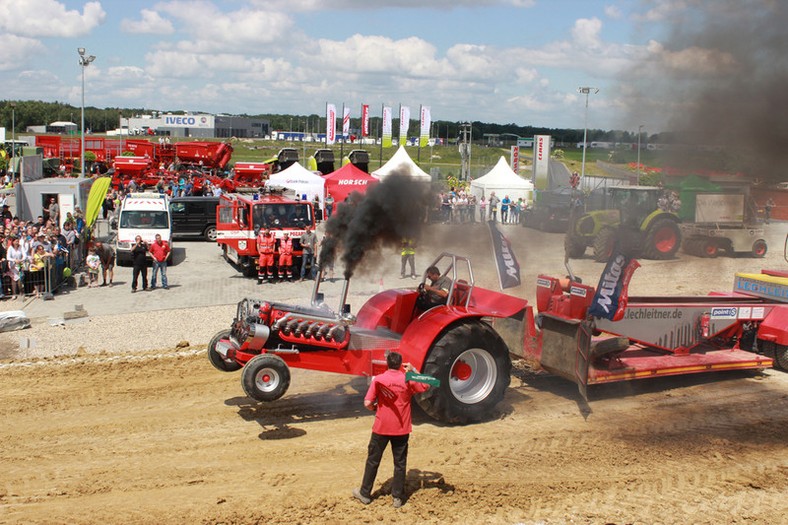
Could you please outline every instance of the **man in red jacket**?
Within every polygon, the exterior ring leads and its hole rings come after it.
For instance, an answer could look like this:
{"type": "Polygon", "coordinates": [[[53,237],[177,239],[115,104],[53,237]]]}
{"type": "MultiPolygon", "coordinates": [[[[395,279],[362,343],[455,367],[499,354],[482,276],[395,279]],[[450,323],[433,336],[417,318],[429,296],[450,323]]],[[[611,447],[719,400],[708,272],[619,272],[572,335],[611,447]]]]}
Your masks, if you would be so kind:
{"type": "Polygon", "coordinates": [[[278,274],[280,280],[284,280],[286,276],[287,280],[292,280],[292,263],[293,247],[292,240],[287,232],[285,232],[279,246],[278,274]]]}
{"type": "Polygon", "coordinates": [[[394,465],[394,472],[392,484],[393,507],[398,508],[402,506],[405,494],[405,484],[409,435],[412,430],[411,413],[411,399],[414,394],[426,391],[430,385],[405,380],[405,372],[411,371],[417,372],[409,362],[404,365],[404,372],[400,370],[402,363],[402,355],[396,352],[389,352],[386,357],[388,370],[382,374],[374,377],[364,400],[365,408],[376,412],[371,438],[368,447],[368,455],[361,487],[352,491],[353,496],[364,504],[371,503],[371,493],[379,465],[387,444],[391,442],[394,465]]]}
{"type": "Polygon", "coordinates": [[[152,257],[152,265],[151,290],[156,289],[156,284],[157,274],[160,269],[161,273],[161,278],[163,289],[169,289],[166,272],[167,264],[167,260],[170,253],[170,245],[165,241],[163,241],[160,234],[156,234],[154,242],[150,245],[149,250],[152,257]]]}

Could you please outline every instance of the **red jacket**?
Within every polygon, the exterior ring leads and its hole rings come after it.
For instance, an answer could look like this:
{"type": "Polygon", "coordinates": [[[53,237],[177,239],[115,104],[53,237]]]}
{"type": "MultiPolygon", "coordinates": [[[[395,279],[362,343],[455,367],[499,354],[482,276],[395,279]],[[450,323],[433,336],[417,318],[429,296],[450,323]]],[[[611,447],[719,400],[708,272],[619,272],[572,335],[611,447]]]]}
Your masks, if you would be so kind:
{"type": "Polygon", "coordinates": [[[165,262],[170,252],[169,244],[165,241],[161,241],[161,245],[154,241],[149,248],[152,258],[158,262],[165,262]]]}
{"type": "Polygon", "coordinates": [[[374,377],[365,397],[365,401],[377,401],[377,409],[372,431],[377,434],[391,436],[399,436],[408,434],[412,431],[411,412],[411,398],[413,394],[426,391],[430,385],[405,380],[405,373],[400,370],[389,369],[385,372],[374,377]]]}
{"type": "Polygon", "coordinates": [[[292,242],[292,238],[286,238],[288,239],[283,238],[280,242],[279,251],[280,255],[292,255],[293,251],[292,242]]]}
{"type": "Polygon", "coordinates": [[[267,236],[262,231],[257,238],[257,245],[258,253],[263,254],[270,254],[274,253],[275,249],[275,237],[273,233],[272,233],[267,236]]]}

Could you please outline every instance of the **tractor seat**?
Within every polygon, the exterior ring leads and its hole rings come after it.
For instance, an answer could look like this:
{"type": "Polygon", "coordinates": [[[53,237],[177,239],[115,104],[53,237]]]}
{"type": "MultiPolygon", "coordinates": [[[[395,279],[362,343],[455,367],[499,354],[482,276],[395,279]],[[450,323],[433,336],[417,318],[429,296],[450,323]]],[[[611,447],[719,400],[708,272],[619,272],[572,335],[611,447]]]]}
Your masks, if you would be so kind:
{"type": "Polygon", "coordinates": [[[452,299],[452,306],[465,307],[468,301],[470,291],[470,287],[466,280],[458,279],[454,285],[454,289],[452,299]]]}

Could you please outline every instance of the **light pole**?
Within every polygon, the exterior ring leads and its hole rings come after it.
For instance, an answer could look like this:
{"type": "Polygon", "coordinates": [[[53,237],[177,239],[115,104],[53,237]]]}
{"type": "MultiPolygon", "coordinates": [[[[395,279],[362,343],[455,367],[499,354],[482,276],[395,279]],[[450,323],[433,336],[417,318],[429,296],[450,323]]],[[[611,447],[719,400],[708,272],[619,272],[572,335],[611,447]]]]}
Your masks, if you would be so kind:
{"type": "Polygon", "coordinates": [[[472,124],[468,122],[459,125],[463,138],[463,140],[459,147],[462,163],[462,172],[460,178],[460,180],[470,181],[471,161],[472,124]],[[470,136],[470,142],[469,139],[469,134],[470,136]]]}
{"type": "Polygon", "coordinates": [[[15,141],[15,111],[16,103],[11,101],[10,105],[12,109],[12,152],[11,157],[12,179],[12,183],[15,178],[16,174],[15,155],[16,146],[15,141]]]}
{"type": "Polygon", "coordinates": [[[644,125],[642,124],[638,126],[637,156],[637,185],[640,186],[640,180],[641,166],[640,162],[641,146],[641,132],[644,125]]]}
{"type": "Polygon", "coordinates": [[[579,87],[578,92],[585,95],[585,120],[584,125],[583,148],[581,167],[581,181],[585,181],[584,175],[585,173],[585,163],[587,146],[588,106],[589,94],[593,92],[595,94],[599,93],[599,89],[594,87],[579,87]]]}
{"type": "Polygon", "coordinates": [[[82,76],[81,105],[81,153],[80,176],[85,177],[85,128],[84,119],[85,97],[85,69],[90,63],[94,61],[96,57],[92,55],[85,56],[86,49],[81,46],[78,50],[82,76]]]}

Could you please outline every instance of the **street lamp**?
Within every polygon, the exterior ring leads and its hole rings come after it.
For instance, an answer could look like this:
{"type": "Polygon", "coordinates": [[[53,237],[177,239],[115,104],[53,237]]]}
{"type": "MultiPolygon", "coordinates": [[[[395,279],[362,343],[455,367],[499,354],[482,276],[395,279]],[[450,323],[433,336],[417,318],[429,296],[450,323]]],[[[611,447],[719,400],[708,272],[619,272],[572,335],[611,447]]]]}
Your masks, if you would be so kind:
{"type": "Polygon", "coordinates": [[[83,178],[85,175],[85,128],[84,119],[85,97],[85,69],[90,63],[94,61],[96,57],[92,55],[87,56],[85,55],[86,49],[81,46],[78,50],[82,76],[81,107],[81,169],[80,174],[83,178]]]}
{"type": "Polygon", "coordinates": [[[637,185],[640,185],[640,180],[641,166],[640,162],[641,146],[641,133],[644,126],[643,124],[638,126],[637,156],[637,185]]]}
{"type": "Polygon", "coordinates": [[[15,140],[15,111],[16,103],[11,101],[10,105],[12,109],[12,152],[11,157],[12,179],[12,183],[16,175],[15,154],[16,147],[15,140]]]}
{"type": "Polygon", "coordinates": [[[584,175],[585,171],[585,162],[587,146],[587,137],[588,105],[589,94],[593,92],[595,94],[599,93],[599,89],[594,87],[579,87],[578,92],[585,95],[585,120],[584,125],[583,148],[581,168],[581,181],[585,181],[584,175]]]}

